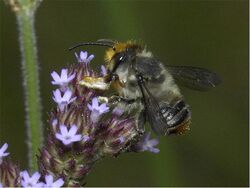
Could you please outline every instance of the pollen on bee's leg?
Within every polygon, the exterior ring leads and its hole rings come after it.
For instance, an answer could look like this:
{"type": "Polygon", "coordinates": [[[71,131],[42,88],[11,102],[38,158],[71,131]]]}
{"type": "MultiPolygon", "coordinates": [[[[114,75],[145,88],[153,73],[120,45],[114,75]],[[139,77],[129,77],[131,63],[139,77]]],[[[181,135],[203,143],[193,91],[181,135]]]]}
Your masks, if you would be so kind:
{"type": "Polygon", "coordinates": [[[82,80],[78,82],[79,85],[84,86],[91,89],[106,90],[108,90],[110,86],[110,85],[111,84],[106,82],[104,77],[98,77],[84,76],[82,80]]]}
{"type": "Polygon", "coordinates": [[[98,101],[101,103],[108,103],[109,101],[110,100],[106,97],[102,96],[98,96],[98,101]]]}

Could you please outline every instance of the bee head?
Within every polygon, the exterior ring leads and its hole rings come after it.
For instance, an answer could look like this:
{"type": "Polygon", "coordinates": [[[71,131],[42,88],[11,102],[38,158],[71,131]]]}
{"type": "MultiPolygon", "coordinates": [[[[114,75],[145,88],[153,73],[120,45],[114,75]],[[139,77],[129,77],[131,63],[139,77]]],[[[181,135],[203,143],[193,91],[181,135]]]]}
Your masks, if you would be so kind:
{"type": "Polygon", "coordinates": [[[125,62],[132,62],[136,55],[136,53],[140,52],[144,49],[143,45],[139,44],[134,41],[130,40],[126,42],[118,42],[113,40],[107,39],[99,39],[101,40],[97,40],[97,42],[92,42],[80,43],[68,49],[71,50],[72,50],[78,47],[88,45],[93,45],[109,47],[105,55],[105,60],[107,63],[107,69],[109,73],[114,73],[118,66],[125,62]]]}
{"type": "Polygon", "coordinates": [[[142,51],[143,47],[143,46],[133,41],[129,41],[125,42],[116,42],[113,47],[107,50],[105,56],[105,60],[107,63],[107,68],[110,73],[113,73],[122,63],[127,62],[132,62],[138,52],[142,51]]]}

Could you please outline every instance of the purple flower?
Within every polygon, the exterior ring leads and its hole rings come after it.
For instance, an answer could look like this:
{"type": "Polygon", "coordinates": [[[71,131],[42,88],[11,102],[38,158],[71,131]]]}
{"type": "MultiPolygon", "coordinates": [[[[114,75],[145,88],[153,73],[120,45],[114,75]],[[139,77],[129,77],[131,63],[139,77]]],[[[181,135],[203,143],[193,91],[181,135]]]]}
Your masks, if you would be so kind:
{"type": "Polygon", "coordinates": [[[124,112],[125,111],[121,108],[117,107],[115,107],[112,112],[112,114],[119,116],[121,116],[124,112]]]}
{"type": "Polygon", "coordinates": [[[74,79],[75,77],[75,73],[70,75],[68,75],[68,69],[63,69],[62,68],[61,73],[60,77],[59,74],[54,71],[51,74],[51,75],[54,80],[55,81],[50,82],[54,85],[57,85],[64,86],[74,79]]]}
{"type": "Polygon", "coordinates": [[[103,65],[101,65],[101,74],[104,76],[108,75],[107,74],[107,70],[105,66],[103,65]]]}
{"type": "Polygon", "coordinates": [[[0,188],[3,188],[3,185],[0,181],[0,188]]]}
{"type": "Polygon", "coordinates": [[[122,136],[120,136],[119,139],[120,143],[124,143],[125,142],[125,138],[122,136]]]}
{"type": "Polygon", "coordinates": [[[67,89],[64,93],[62,97],[61,92],[58,88],[57,90],[53,91],[54,96],[53,99],[58,105],[61,111],[63,111],[65,107],[66,106],[70,103],[74,101],[76,98],[77,97],[72,98],[72,94],[73,94],[71,90],[67,89]]]}
{"type": "Polygon", "coordinates": [[[45,176],[45,180],[46,184],[45,182],[44,187],[49,188],[59,188],[63,186],[64,182],[62,178],[60,178],[54,182],[53,176],[51,175],[47,175],[45,176]]]}
{"type": "Polygon", "coordinates": [[[52,126],[56,126],[58,123],[58,119],[53,119],[52,124],[51,122],[52,126]]]}
{"type": "Polygon", "coordinates": [[[66,126],[64,125],[60,125],[60,133],[56,133],[56,138],[62,141],[64,145],[68,145],[74,142],[80,141],[82,139],[82,135],[80,134],[76,134],[76,133],[78,129],[76,125],[72,125],[70,129],[68,130],[66,126]]]}
{"type": "Polygon", "coordinates": [[[105,113],[109,111],[109,107],[105,104],[107,103],[104,103],[99,106],[98,100],[96,96],[95,98],[92,99],[92,105],[88,104],[89,111],[90,109],[91,111],[91,115],[90,117],[93,123],[94,123],[98,122],[101,116],[101,114],[105,113]]]}
{"type": "Polygon", "coordinates": [[[1,166],[3,157],[5,157],[9,155],[9,153],[8,152],[4,152],[7,150],[8,146],[8,145],[6,142],[0,149],[0,164],[1,166]]]}
{"type": "Polygon", "coordinates": [[[75,55],[79,63],[82,63],[83,62],[87,64],[94,58],[94,56],[92,53],[88,58],[88,52],[87,51],[83,52],[85,51],[81,51],[79,57],[76,52],[75,55]]]}
{"type": "Polygon", "coordinates": [[[44,184],[42,182],[38,182],[38,179],[39,181],[41,175],[40,174],[39,172],[36,172],[30,177],[28,172],[26,171],[21,172],[20,174],[22,178],[21,183],[22,187],[42,187],[44,184]]]}
{"type": "Polygon", "coordinates": [[[83,135],[82,140],[85,142],[91,139],[90,138],[88,135],[87,135],[83,135]]]}
{"type": "Polygon", "coordinates": [[[149,151],[153,153],[158,153],[161,151],[157,148],[154,147],[159,144],[159,140],[157,139],[151,139],[150,137],[151,133],[149,132],[150,133],[146,133],[143,137],[141,141],[139,141],[135,147],[136,147],[136,151],[149,151]]]}

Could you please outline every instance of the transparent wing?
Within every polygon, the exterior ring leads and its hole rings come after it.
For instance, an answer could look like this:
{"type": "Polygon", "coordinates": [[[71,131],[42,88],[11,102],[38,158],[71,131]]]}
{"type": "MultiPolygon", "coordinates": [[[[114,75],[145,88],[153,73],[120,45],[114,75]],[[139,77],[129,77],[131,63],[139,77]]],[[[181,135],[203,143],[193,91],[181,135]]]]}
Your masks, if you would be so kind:
{"type": "Polygon", "coordinates": [[[167,66],[167,70],[170,71],[170,72],[176,81],[180,83],[182,85],[193,89],[200,90],[208,90],[218,85],[222,82],[221,78],[215,73],[209,70],[203,68],[187,66],[167,66]]]}
{"type": "Polygon", "coordinates": [[[166,131],[166,127],[167,123],[166,123],[165,119],[162,114],[158,102],[151,93],[146,86],[145,83],[139,83],[139,87],[140,87],[142,93],[145,106],[147,119],[151,126],[154,132],[159,135],[164,135],[166,131]]]}

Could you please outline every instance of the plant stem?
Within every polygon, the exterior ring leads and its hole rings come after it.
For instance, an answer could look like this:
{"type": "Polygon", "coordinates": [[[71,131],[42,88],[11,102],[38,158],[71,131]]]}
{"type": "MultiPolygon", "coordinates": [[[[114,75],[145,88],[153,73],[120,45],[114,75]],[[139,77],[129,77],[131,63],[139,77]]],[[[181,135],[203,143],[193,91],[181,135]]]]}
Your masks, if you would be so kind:
{"type": "Polygon", "coordinates": [[[8,4],[9,3],[16,14],[19,31],[19,40],[22,59],[22,71],[23,83],[25,94],[26,121],[27,138],[28,150],[29,168],[33,170],[37,170],[37,160],[36,155],[40,147],[41,149],[43,138],[42,130],[41,111],[41,105],[39,85],[39,76],[38,67],[37,52],[35,32],[34,23],[34,18],[35,12],[37,7],[41,1],[35,0],[9,0],[8,4]]]}

